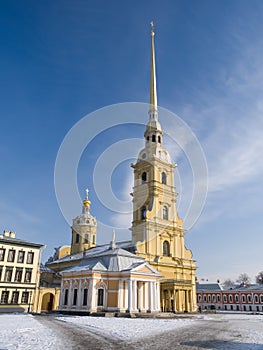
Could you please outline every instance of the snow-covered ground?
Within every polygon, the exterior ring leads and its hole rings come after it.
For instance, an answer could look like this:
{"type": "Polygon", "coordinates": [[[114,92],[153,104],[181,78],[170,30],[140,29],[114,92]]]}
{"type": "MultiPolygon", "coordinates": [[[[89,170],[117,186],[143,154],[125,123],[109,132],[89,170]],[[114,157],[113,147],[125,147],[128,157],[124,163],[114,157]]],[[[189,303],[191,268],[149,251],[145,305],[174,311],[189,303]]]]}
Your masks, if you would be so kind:
{"type": "Polygon", "coordinates": [[[251,315],[239,313],[237,314],[230,314],[220,313],[218,314],[205,315],[203,319],[205,320],[219,322],[226,322],[228,330],[234,334],[234,333],[238,336],[237,341],[241,343],[258,344],[262,344],[262,350],[263,350],[263,315],[251,315]]]}
{"type": "Polygon", "coordinates": [[[58,337],[56,332],[51,329],[47,327],[42,324],[33,316],[29,314],[0,314],[0,350],[27,349],[34,349],[38,350],[43,349],[62,349],[65,344],[65,340],[58,337]]]}
{"type": "Polygon", "coordinates": [[[184,328],[190,330],[193,326],[206,325],[208,334],[210,325],[211,329],[220,326],[222,333],[222,340],[233,337],[231,344],[250,344],[250,349],[263,349],[263,315],[227,314],[217,314],[197,315],[192,319],[186,318],[164,319],[139,319],[117,318],[107,318],[72,316],[58,316],[50,318],[48,316],[44,317],[37,317],[27,314],[2,314],[0,317],[0,350],[26,349],[27,350],[32,349],[36,350],[49,349],[53,350],[62,349],[71,349],[70,343],[70,339],[66,339],[63,334],[56,330],[57,324],[52,324],[59,320],[61,325],[65,324],[71,327],[79,327],[84,332],[90,330],[95,334],[99,334],[122,341],[132,342],[143,338],[155,336],[164,332],[174,331],[179,334],[184,328]],[[50,322],[42,322],[48,320],[50,322]],[[256,344],[254,348],[252,344],[256,344]]]}
{"type": "Polygon", "coordinates": [[[85,328],[93,329],[104,334],[106,334],[111,337],[115,337],[122,340],[131,340],[143,338],[148,337],[162,333],[171,331],[187,326],[196,322],[191,319],[180,318],[172,319],[156,319],[120,318],[108,318],[94,317],[72,316],[65,317],[60,317],[59,319],[69,323],[77,324],[79,326],[85,328]]]}

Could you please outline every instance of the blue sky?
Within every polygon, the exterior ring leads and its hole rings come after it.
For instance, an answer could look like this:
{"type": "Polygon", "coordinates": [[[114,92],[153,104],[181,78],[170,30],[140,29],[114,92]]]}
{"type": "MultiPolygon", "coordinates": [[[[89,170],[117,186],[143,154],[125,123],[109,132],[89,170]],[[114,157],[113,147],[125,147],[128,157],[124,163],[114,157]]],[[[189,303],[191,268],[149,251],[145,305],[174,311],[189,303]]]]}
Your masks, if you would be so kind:
{"type": "MultiPolygon", "coordinates": [[[[0,15],[1,137],[0,157],[2,166],[0,177],[0,209],[1,229],[14,230],[19,238],[47,244],[43,259],[51,255],[55,246],[69,244],[71,235],[70,228],[59,210],[54,189],[54,167],[58,149],[68,131],[84,116],[102,107],[123,102],[148,102],[149,86],[150,20],[156,22],[156,49],[158,96],[159,105],[172,111],[185,121],[197,136],[206,156],[209,174],[209,188],[206,205],[200,219],[186,235],[186,245],[191,249],[199,267],[198,277],[211,280],[233,278],[246,271],[253,278],[262,268],[262,229],[263,219],[262,202],[263,188],[262,184],[263,120],[263,72],[262,68],[263,46],[263,1],[217,1],[213,0],[185,1],[55,1],[16,1],[2,2],[0,15]]],[[[78,172],[78,188],[83,198],[86,186],[91,189],[92,213],[107,224],[118,225],[118,217],[101,206],[93,189],[92,176],[96,158],[110,145],[129,137],[143,138],[143,127],[129,125],[106,131],[91,142],[81,157],[78,172]]],[[[131,189],[132,170],[127,159],[112,174],[112,187],[118,197],[126,199],[131,189]]],[[[186,163],[176,148],[171,147],[170,152],[177,165],[183,183],[189,178],[186,163]]],[[[110,241],[110,230],[99,229],[98,243],[110,241]]],[[[129,239],[129,234],[116,231],[118,239],[129,239]]],[[[181,195],[187,197],[188,189],[184,183],[181,195]]],[[[142,119],[142,123],[148,122],[146,114],[142,119]]]]}

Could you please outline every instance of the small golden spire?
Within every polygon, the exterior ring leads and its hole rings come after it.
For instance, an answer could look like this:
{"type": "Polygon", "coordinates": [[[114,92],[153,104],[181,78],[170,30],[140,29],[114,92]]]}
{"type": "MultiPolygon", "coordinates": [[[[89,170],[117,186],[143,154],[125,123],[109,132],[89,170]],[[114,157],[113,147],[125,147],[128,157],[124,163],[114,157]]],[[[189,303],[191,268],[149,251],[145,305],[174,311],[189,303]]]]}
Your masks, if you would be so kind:
{"type": "Polygon", "coordinates": [[[86,193],[85,200],[83,200],[83,205],[86,207],[90,207],[90,202],[88,198],[88,195],[89,191],[90,190],[86,189],[86,193]]]}
{"type": "Polygon", "coordinates": [[[151,24],[151,63],[150,82],[150,106],[149,111],[150,119],[158,120],[157,119],[157,111],[158,113],[157,104],[157,98],[156,79],[156,72],[155,57],[154,38],[155,33],[154,32],[154,23],[153,21],[149,24],[151,24]]]}

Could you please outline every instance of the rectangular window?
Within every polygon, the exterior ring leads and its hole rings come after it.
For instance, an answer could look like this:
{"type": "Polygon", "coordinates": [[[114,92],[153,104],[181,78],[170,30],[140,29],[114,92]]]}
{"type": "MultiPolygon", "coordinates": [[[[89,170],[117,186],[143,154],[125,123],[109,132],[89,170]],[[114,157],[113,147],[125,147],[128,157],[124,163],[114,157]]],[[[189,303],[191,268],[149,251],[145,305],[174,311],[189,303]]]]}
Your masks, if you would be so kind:
{"type": "Polygon", "coordinates": [[[15,250],[11,249],[10,249],[8,253],[7,261],[10,262],[14,262],[15,256],[15,250]]]}
{"type": "Polygon", "coordinates": [[[103,306],[103,303],[104,291],[101,287],[99,290],[98,288],[98,306],[103,306]]]}
{"type": "Polygon", "coordinates": [[[27,283],[30,283],[31,282],[32,274],[32,269],[30,269],[26,268],[25,276],[25,280],[23,280],[27,283]]]}
{"type": "Polygon", "coordinates": [[[6,267],[5,276],[4,280],[7,282],[11,282],[12,278],[12,274],[13,268],[11,267],[6,267]]]}
{"type": "Polygon", "coordinates": [[[19,263],[23,263],[24,261],[25,252],[23,251],[19,251],[18,253],[17,262],[19,263]]]}
{"type": "Polygon", "coordinates": [[[84,243],[88,243],[88,238],[89,238],[88,234],[85,234],[84,243]]]}
{"type": "Polygon", "coordinates": [[[29,299],[29,292],[25,292],[27,291],[23,292],[22,293],[21,303],[23,304],[27,304],[29,299]]]}
{"type": "Polygon", "coordinates": [[[0,268],[0,282],[2,278],[2,271],[3,269],[1,265],[0,268]]]}
{"type": "Polygon", "coordinates": [[[33,264],[34,257],[34,253],[32,252],[28,252],[27,257],[27,264],[33,264]]]}
{"type": "Polygon", "coordinates": [[[13,304],[18,304],[19,292],[15,291],[12,293],[12,297],[11,302],[13,304]]]}
{"type": "Polygon", "coordinates": [[[95,239],[95,235],[93,235],[93,244],[97,243],[96,242],[95,239]]]}
{"type": "Polygon", "coordinates": [[[1,303],[4,304],[8,304],[9,295],[9,291],[2,291],[1,299],[1,303]]]}
{"type": "Polygon", "coordinates": [[[20,282],[22,281],[22,277],[23,269],[21,268],[16,268],[15,277],[15,282],[20,282]]]}
{"type": "Polygon", "coordinates": [[[88,289],[85,288],[83,291],[83,306],[86,306],[87,305],[87,301],[88,289]]]}
{"type": "Polygon", "coordinates": [[[77,300],[78,290],[76,289],[74,289],[73,296],[73,305],[76,305],[77,304],[77,300]]]}
{"type": "Polygon", "coordinates": [[[65,289],[64,292],[64,305],[67,305],[68,303],[68,289],[65,289]]]}
{"type": "Polygon", "coordinates": [[[5,249],[4,248],[0,248],[0,261],[4,261],[5,253],[5,249]]]}

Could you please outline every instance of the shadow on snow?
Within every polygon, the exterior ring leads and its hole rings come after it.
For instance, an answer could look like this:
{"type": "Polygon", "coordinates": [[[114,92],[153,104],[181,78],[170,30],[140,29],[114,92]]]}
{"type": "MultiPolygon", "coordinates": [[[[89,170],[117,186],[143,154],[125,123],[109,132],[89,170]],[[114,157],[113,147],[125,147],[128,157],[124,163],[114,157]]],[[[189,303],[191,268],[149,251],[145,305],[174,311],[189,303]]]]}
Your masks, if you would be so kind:
{"type": "Polygon", "coordinates": [[[263,350],[263,344],[243,343],[233,342],[229,341],[213,340],[208,340],[206,341],[194,341],[182,342],[181,345],[184,345],[203,348],[206,349],[213,349],[232,350],[263,350]]]}

